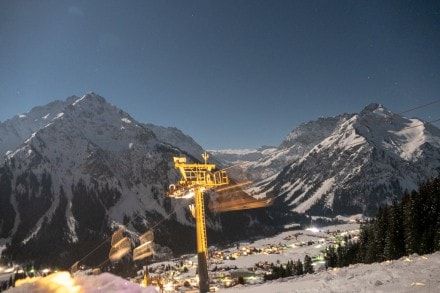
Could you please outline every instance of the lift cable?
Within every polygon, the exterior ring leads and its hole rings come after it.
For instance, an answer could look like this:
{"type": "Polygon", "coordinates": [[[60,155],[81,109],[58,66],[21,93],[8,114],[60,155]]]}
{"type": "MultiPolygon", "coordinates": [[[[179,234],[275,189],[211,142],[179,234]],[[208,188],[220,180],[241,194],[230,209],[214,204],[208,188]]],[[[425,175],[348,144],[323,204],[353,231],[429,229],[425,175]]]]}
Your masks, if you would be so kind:
{"type": "Polygon", "coordinates": [[[440,99],[436,100],[435,100],[426,104],[425,104],[418,106],[415,107],[401,112],[397,113],[399,115],[409,112],[419,109],[430,106],[437,103],[440,103],[440,99]]]}
{"type": "MultiPolygon", "coordinates": [[[[168,214],[149,229],[149,230],[153,230],[163,222],[168,219],[171,215],[175,213],[180,209],[184,208],[186,206],[182,205],[180,206],[174,207],[173,211],[168,214]]],[[[81,262],[88,257],[101,247],[103,245],[107,242],[110,241],[112,236],[109,236],[100,244],[94,249],[78,261],[76,262],[79,263],[81,262]]],[[[138,214],[132,221],[134,221],[138,219],[141,219],[147,221],[147,219],[142,216],[138,214]]],[[[98,266],[99,267],[105,264],[105,263],[110,260],[107,258],[103,263],[98,266]]]]}

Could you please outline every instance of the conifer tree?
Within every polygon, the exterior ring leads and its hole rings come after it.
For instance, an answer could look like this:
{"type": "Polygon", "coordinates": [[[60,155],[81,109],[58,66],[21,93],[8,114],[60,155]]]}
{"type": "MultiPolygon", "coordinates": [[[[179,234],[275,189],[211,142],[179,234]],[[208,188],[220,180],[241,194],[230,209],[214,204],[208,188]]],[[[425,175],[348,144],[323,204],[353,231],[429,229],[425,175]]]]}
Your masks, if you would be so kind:
{"type": "Polygon", "coordinates": [[[404,241],[405,250],[407,254],[411,254],[415,251],[416,247],[416,238],[415,217],[414,195],[418,196],[415,191],[410,194],[406,194],[402,199],[403,221],[404,233],[403,237],[404,241]]]}
{"type": "Polygon", "coordinates": [[[334,246],[328,247],[326,251],[326,267],[344,266],[357,261],[367,263],[378,262],[387,259],[396,259],[404,255],[415,253],[422,254],[431,253],[440,249],[440,177],[421,185],[418,192],[414,191],[404,196],[401,202],[393,201],[392,205],[388,207],[380,208],[377,216],[370,221],[361,225],[360,237],[358,242],[347,241],[344,247],[339,246],[336,250],[334,246]]]}
{"type": "Polygon", "coordinates": [[[375,240],[375,247],[376,253],[373,261],[380,262],[385,260],[383,248],[385,247],[385,241],[388,224],[387,217],[388,219],[388,209],[386,208],[380,208],[379,211],[377,219],[374,226],[375,240]]]}
{"type": "Polygon", "coordinates": [[[314,273],[313,265],[312,264],[312,260],[310,256],[306,255],[305,254],[304,261],[304,272],[305,274],[314,273]]]}
{"type": "Polygon", "coordinates": [[[440,215],[437,220],[436,231],[435,237],[434,240],[434,249],[435,251],[439,251],[440,249],[440,215]]]}
{"type": "Polygon", "coordinates": [[[439,229],[438,223],[438,219],[440,216],[440,179],[438,178],[431,181],[427,186],[426,194],[427,192],[426,212],[425,216],[427,220],[425,228],[425,233],[426,241],[425,245],[426,249],[426,253],[430,253],[436,250],[436,242],[435,242],[438,229],[439,229]]]}
{"type": "Polygon", "coordinates": [[[387,208],[388,212],[388,224],[386,228],[385,244],[384,249],[384,258],[389,260],[392,259],[396,259],[404,255],[405,252],[403,232],[403,218],[401,206],[396,200],[394,200],[392,206],[387,208]]]}
{"type": "Polygon", "coordinates": [[[244,280],[243,276],[239,276],[238,279],[238,284],[244,285],[245,284],[245,280],[244,280]]]}
{"type": "Polygon", "coordinates": [[[335,248],[333,245],[330,245],[327,249],[325,254],[326,264],[326,268],[332,267],[336,267],[337,265],[337,256],[335,248]]]}
{"type": "Polygon", "coordinates": [[[303,275],[304,273],[303,266],[302,262],[298,259],[296,263],[296,275],[303,275]]]}
{"type": "Polygon", "coordinates": [[[297,269],[296,261],[295,263],[292,259],[291,264],[292,272],[292,276],[296,275],[297,269]]]}
{"type": "Polygon", "coordinates": [[[376,220],[374,220],[367,226],[366,227],[366,232],[368,236],[367,239],[368,239],[366,243],[364,245],[365,253],[364,262],[367,263],[372,263],[376,261],[376,256],[378,252],[378,249],[376,243],[377,243],[375,239],[376,239],[375,226],[376,228],[376,220]]]}
{"type": "Polygon", "coordinates": [[[356,258],[357,258],[359,262],[363,263],[367,263],[366,257],[367,245],[369,241],[369,227],[370,223],[368,222],[366,223],[362,223],[360,226],[359,242],[358,243],[359,247],[356,258]]]}
{"type": "Polygon", "coordinates": [[[286,275],[288,276],[292,276],[294,274],[293,271],[293,265],[292,267],[293,261],[291,262],[292,261],[288,261],[286,265],[286,275]]]}

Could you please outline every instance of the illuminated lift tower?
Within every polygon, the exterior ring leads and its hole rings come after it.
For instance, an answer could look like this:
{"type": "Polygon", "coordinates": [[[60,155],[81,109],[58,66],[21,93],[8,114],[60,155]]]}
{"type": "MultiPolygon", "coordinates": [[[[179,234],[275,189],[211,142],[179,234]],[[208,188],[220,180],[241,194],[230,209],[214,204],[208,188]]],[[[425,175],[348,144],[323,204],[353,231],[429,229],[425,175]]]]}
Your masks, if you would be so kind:
{"type": "Polygon", "coordinates": [[[207,163],[208,155],[206,151],[202,156],[204,160],[204,164],[196,163],[186,163],[186,157],[174,157],[174,162],[175,168],[179,170],[182,175],[182,178],[177,185],[171,184],[167,196],[175,198],[189,198],[194,197],[194,207],[190,208],[196,221],[197,251],[198,257],[199,291],[204,293],[209,291],[209,282],[207,266],[207,242],[205,218],[205,210],[203,196],[204,192],[208,190],[220,186],[229,184],[229,179],[226,172],[222,170],[214,171],[216,165],[207,163]]]}

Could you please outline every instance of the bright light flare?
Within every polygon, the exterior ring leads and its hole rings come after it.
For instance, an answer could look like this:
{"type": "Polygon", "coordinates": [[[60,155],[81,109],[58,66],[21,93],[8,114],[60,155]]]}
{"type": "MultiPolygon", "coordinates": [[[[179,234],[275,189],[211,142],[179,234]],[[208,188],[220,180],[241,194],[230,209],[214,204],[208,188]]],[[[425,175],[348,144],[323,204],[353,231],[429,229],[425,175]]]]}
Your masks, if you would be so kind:
{"type": "Polygon", "coordinates": [[[194,191],[189,191],[191,192],[186,193],[182,196],[179,198],[188,199],[193,198],[195,195],[194,191]]]}
{"type": "Polygon", "coordinates": [[[43,278],[39,277],[29,278],[18,280],[15,285],[17,287],[21,287],[25,290],[28,286],[34,292],[45,292],[68,293],[74,293],[81,292],[80,286],[76,285],[69,272],[58,272],[43,278]]]}
{"type": "Polygon", "coordinates": [[[51,290],[55,292],[65,292],[64,289],[67,289],[68,292],[80,292],[80,287],[76,285],[70,274],[67,272],[59,272],[41,279],[41,283],[51,290]]]}
{"type": "Polygon", "coordinates": [[[319,231],[319,229],[315,227],[311,227],[304,230],[309,231],[310,231],[314,233],[320,232],[319,231]]]}
{"type": "Polygon", "coordinates": [[[173,283],[169,282],[165,284],[164,287],[165,291],[167,291],[171,292],[173,289],[173,283]]]}
{"type": "Polygon", "coordinates": [[[11,267],[7,268],[3,271],[6,273],[10,273],[14,272],[15,268],[14,267],[11,267]]]}
{"type": "Polygon", "coordinates": [[[33,278],[28,277],[24,279],[20,279],[15,282],[15,287],[19,287],[25,284],[32,284],[36,282],[42,278],[38,276],[39,277],[31,277],[33,278]]]}

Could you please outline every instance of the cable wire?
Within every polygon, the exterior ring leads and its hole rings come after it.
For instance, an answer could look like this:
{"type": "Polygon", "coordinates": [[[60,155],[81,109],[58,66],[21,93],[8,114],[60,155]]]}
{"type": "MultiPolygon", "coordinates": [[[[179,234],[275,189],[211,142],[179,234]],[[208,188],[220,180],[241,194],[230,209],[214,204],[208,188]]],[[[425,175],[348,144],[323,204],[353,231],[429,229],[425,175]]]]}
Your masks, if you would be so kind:
{"type": "MultiPolygon", "coordinates": [[[[183,208],[185,206],[183,205],[175,207],[174,207],[173,211],[168,214],[162,219],[157,223],[154,225],[149,229],[147,230],[152,230],[152,231],[163,222],[168,219],[171,215],[177,212],[178,210],[183,208]]],[[[109,236],[100,244],[94,249],[85,256],[78,261],[76,262],[80,263],[81,262],[92,254],[97,250],[103,245],[110,240],[112,236],[109,236]]],[[[132,221],[134,221],[138,219],[140,219],[144,220],[148,222],[147,219],[142,216],[138,214],[132,221]]],[[[107,258],[104,262],[97,266],[98,267],[100,267],[110,260],[107,258]]]]}
{"type": "Polygon", "coordinates": [[[409,109],[402,112],[396,113],[399,115],[409,112],[419,109],[429,106],[434,105],[432,104],[440,103],[440,99],[436,100],[435,100],[429,103],[414,107],[414,108],[409,109]]]}

